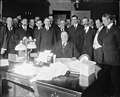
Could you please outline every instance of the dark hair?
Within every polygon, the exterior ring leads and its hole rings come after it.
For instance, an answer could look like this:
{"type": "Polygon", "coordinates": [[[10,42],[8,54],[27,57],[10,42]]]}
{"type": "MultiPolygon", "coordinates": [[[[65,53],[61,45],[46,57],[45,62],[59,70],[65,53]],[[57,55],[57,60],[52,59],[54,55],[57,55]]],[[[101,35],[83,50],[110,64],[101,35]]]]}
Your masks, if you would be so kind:
{"type": "Polygon", "coordinates": [[[83,17],[82,21],[83,19],[87,19],[88,22],[89,20],[87,17],[83,17]]]}
{"type": "Polygon", "coordinates": [[[106,13],[101,16],[111,20],[113,19],[112,15],[108,13],[106,13]]]}
{"type": "Polygon", "coordinates": [[[49,14],[48,17],[51,16],[53,17],[53,14],[49,14]]]}
{"type": "Polygon", "coordinates": [[[78,16],[77,15],[73,15],[72,18],[75,17],[78,19],[78,16]]]}
{"type": "Polygon", "coordinates": [[[47,19],[50,19],[47,17],[43,19],[45,20],[44,21],[47,19]]]}
{"type": "Polygon", "coordinates": [[[99,18],[95,20],[95,21],[99,20],[102,24],[102,18],[99,18]]]}

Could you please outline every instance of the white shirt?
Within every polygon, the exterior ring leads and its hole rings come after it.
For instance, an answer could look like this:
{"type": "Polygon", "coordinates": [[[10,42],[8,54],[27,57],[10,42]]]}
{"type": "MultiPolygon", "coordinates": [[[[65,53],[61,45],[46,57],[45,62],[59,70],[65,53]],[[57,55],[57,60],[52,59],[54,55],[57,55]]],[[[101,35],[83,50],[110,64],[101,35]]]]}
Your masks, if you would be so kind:
{"type": "Polygon", "coordinates": [[[84,31],[85,29],[85,33],[87,33],[90,27],[89,26],[85,26],[84,31]]]}
{"type": "Polygon", "coordinates": [[[27,30],[27,26],[23,26],[22,24],[22,28],[25,30],[27,30]]]}
{"type": "Polygon", "coordinates": [[[109,29],[112,27],[113,23],[111,23],[106,27],[109,29]]]}
{"type": "Polygon", "coordinates": [[[93,46],[94,49],[98,49],[98,48],[102,47],[98,42],[97,38],[98,40],[98,36],[103,27],[103,26],[99,28],[96,34],[94,39],[93,46]]]}
{"type": "Polygon", "coordinates": [[[10,31],[14,28],[12,27],[7,29],[9,30],[10,31]]]}
{"type": "Polygon", "coordinates": [[[74,24],[74,28],[75,26],[77,29],[78,24],[74,24]]]}
{"type": "Polygon", "coordinates": [[[42,28],[43,27],[38,27],[38,30],[42,28]]]}
{"type": "Polygon", "coordinates": [[[64,48],[67,44],[67,42],[62,42],[62,47],[64,44],[64,48]]]}
{"type": "Polygon", "coordinates": [[[61,31],[64,31],[64,28],[60,28],[61,31]]]}
{"type": "Polygon", "coordinates": [[[46,30],[50,30],[48,29],[50,28],[45,26],[46,30]]]}
{"type": "Polygon", "coordinates": [[[29,28],[33,29],[35,27],[29,26],[29,28]]]}

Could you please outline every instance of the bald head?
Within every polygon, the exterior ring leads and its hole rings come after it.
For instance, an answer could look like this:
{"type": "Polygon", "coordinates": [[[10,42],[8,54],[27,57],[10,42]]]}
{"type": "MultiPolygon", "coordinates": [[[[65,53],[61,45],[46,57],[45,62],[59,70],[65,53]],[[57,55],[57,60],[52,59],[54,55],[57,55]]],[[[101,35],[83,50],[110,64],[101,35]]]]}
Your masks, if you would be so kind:
{"type": "Polygon", "coordinates": [[[68,33],[64,31],[64,32],[61,33],[61,38],[62,42],[66,43],[68,40],[68,33]]]}

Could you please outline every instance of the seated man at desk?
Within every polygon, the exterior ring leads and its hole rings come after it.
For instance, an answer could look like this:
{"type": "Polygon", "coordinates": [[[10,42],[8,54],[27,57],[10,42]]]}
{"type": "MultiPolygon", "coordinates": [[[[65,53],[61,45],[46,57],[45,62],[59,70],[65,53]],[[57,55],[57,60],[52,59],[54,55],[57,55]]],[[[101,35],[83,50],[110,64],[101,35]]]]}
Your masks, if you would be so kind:
{"type": "Polygon", "coordinates": [[[68,40],[68,33],[64,31],[64,32],[61,33],[61,40],[57,42],[54,46],[52,50],[53,53],[56,54],[57,59],[58,58],[74,58],[72,59],[77,58],[80,56],[78,51],[74,43],[73,43],[69,41],[68,40]]]}

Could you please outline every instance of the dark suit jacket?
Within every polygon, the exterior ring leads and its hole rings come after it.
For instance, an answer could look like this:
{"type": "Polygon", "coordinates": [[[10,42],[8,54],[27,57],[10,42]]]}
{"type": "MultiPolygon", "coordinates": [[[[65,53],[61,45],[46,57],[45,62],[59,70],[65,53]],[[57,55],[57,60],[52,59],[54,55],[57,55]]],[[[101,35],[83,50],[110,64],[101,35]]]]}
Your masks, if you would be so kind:
{"type": "Polygon", "coordinates": [[[70,58],[74,57],[78,58],[80,56],[78,51],[74,43],[70,42],[68,42],[66,46],[63,48],[62,45],[62,41],[58,41],[60,42],[57,42],[54,46],[52,50],[53,53],[56,54],[57,59],[58,58],[70,58]]]}
{"type": "Polygon", "coordinates": [[[104,26],[99,33],[98,38],[98,42],[101,46],[103,43],[103,36],[106,30],[104,26]]]}
{"type": "Polygon", "coordinates": [[[33,29],[29,27],[28,26],[28,31],[30,36],[33,38],[34,38],[34,29],[35,31],[34,27],[33,29]]]}
{"type": "Polygon", "coordinates": [[[41,41],[40,42],[41,38],[40,40],[41,35],[40,37],[41,33],[40,34],[41,30],[40,32],[41,29],[37,29],[37,27],[34,32],[34,38],[36,39],[36,43],[37,49],[36,50],[37,52],[40,51],[40,43],[41,41]]]}
{"type": "Polygon", "coordinates": [[[90,27],[87,33],[86,34],[84,30],[83,29],[84,36],[84,40],[82,48],[82,54],[88,54],[92,60],[93,58],[93,42],[95,34],[95,30],[91,28],[90,27]]]}
{"type": "Polygon", "coordinates": [[[0,51],[1,49],[3,44],[4,38],[6,34],[6,26],[2,25],[0,27],[0,51]]]}
{"type": "Polygon", "coordinates": [[[83,34],[82,30],[85,28],[79,24],[78,25],[76,29],[75,29],[73,25],[72,26],[68,28],[69,40],[74,43],[75,43],[76,46],[80,54],[81,54],[82,47],[83,41],[83,34]]]}
{"type": "Polygon", "coordinates": [[[56,38],[55,31],[53,28],[51,28],[48,30],[45,29],[47,28],[42,28],[40,31],[40,51],[49,50],[51,50],[53,46],[56,42],[56,38]]]}
{"type": "Polygon", "coordinates": [[[119,28],[113,25],[108,31],[108,32],[104,34],[103,41],[103,46],[104,60],[104,64],[113,65],[113,66],[118,65],[120,65],[120,29],[117,29],[119,28]]]}
{"type": "Polygon", "coordinates": [[[24,36],[29,37],[30,35],[30,33],[27,29],[26,31],[21,27],[17,29],[16,29],[15,33],[17,44],[19,44],[20,40],[23,40],[23,37],[26,37],[24,36]]]}
{"type": "Polygon", "coordinates": [[[16,53],[15,48],[16,44],[15,37],[15,29],[13,28],[10,32],[6,26],[6,36],[5,34],[3,43],[2,48],[6,49],[6,51],[4,55],[3,56],[7,57],[8,55],[8,53],[14,53],[12,54],[16,53]]]}

